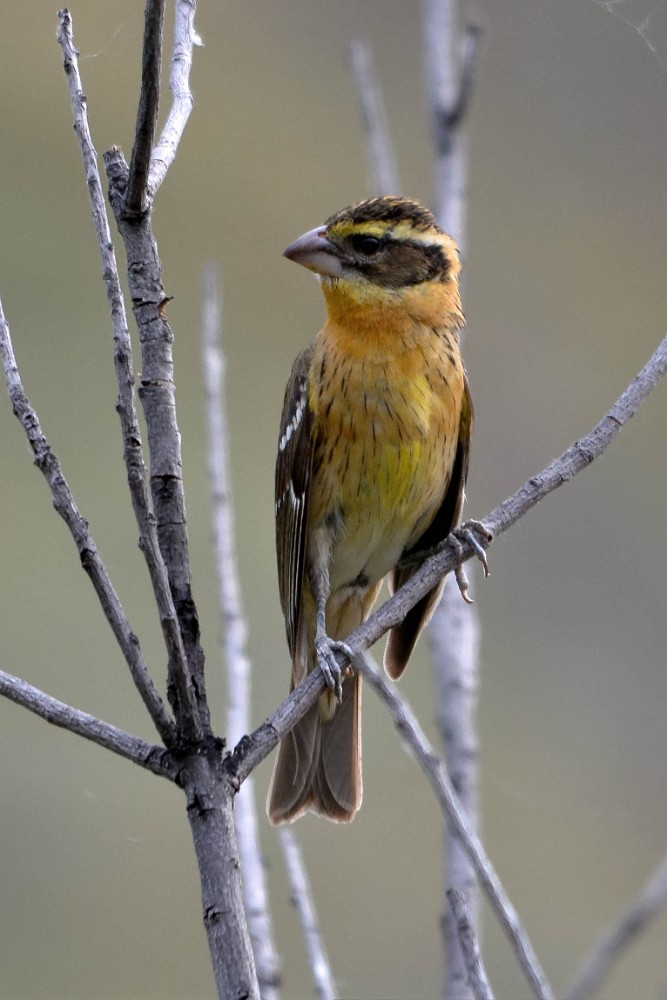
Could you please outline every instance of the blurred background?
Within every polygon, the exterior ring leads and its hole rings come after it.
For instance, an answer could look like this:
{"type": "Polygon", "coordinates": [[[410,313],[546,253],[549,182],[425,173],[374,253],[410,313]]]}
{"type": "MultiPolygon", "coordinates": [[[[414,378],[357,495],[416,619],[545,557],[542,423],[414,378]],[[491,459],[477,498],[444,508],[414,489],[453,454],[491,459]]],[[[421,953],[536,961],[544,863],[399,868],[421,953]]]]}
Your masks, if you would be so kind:
{"type": "MultiPolygon", "coordinates": [[[[480,517],[596,423],[652,352],[667,328],[667,130],[667,3],[516,0],[479,6],[487,34],[483,69],[469,117],[471,177],[465,286],[466,358],[477,414],[467,511],[480,517]]],[[[158,201],[155,220],[173,329],[195,591],[207,653],[209,694],[219,730],[224,728],[225,697],[208,504],[199,331],[201,274],[207,262],[218,262],[223,282],[233,478],[241,571],[254,667],[253,721],[258,725],[287,693],[289,666],[278,602],[273,539],[273,467],[282,395],[292,359],[317,331],[325,312],[316,281],[280,257],[284,245],[343,206],[373,192],[345,46],[353,35],[371,43],[398,153],[404,193],[432,202],[432,158],[423,92],[421,7],[396,0],[244,0],[200,6],[197,25],[206,47],[196,51],[192,79],[196,108],[158,201]]],[[[489,582],[473,567],[482,626],[481,783],[485,845],[557,991],[564,988],[596,935],[632,898],[667,848],[666,387],[662,384],[604,457],[533,512],[492,548],[489,582]]],[[[172,786],[0,700],[0,998],[212,998],[214,992],[200,910],[199,885],[183,800],[172,786]]],[[[3,11],[0,170],[0,288],[25,386],[90,526],[161,687],[166,661],[124,481],[112,359],[112,334],[56,30],[56,6],[33,0],[3,11]]],[[[308,817],[298,824],[341,997],[435,997],[440,993],[441,821],[429,789],[371,692],[366,693],[364,728],[365,802],[354,824],[342,829],[308,817]]],[[[0,666],[58,697],[150,739],[155,736],[50,497],[7,402],[0,403],[0,666]]],[[[132,0],[89,0],[71,7],[94,140],[99,153],[114,143],[131,152],[144,6],[132,0]]],[[[312,996],[310,976],[275,837],[262,815],[271,761],[256,772],[263,841],[287,998],[312,996]]],[[[602,990],[608,998],[655,997],[667,982],[664,914],[626,955],[602,990]]],[[[499,998],[529,995],[493,915],[484,913],[487,970],[499,998]]],[[[424,642],[401,687],[435,737],[432,675],[424,642]]]]}

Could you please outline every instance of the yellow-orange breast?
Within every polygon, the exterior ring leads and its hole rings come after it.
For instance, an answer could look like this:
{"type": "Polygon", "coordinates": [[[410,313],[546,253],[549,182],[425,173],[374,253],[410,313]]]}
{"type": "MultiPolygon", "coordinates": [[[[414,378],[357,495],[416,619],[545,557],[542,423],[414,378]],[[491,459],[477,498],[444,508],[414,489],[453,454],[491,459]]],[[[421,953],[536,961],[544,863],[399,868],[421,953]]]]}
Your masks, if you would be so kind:
{"type": "Polygon", "coordinates": [[[439,329],[422,322],[412,322],[403,329],[388,330],[381,323],[373,335],[363,336],[329,320],[316,340],[311,368],[310,403],[316,418],[316,448],[311,491],[310,538],[318,527],[328,531],[332,546],[329,566],[331,592],[357,584],[360,591],[382,579],[398,560],[403,550],[415,543],[430,524],[442,502],[450,478],[456,452],[464,379],[456,331],[447,328],[439,329]]]}

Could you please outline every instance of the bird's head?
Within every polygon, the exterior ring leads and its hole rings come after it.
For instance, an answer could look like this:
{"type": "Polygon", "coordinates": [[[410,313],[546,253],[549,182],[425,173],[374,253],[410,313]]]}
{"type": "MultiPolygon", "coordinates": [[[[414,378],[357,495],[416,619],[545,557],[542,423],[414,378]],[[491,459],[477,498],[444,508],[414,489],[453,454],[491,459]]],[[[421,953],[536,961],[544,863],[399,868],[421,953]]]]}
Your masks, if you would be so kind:
{"type": "Polygon", "coordinates": [[[457,327],[463,324],[459,294],[458,277],[460,270],[458,248],[454,240],[439,228],[431,212],[419,202],[394,196],[372,198],[349,207],[333,215],[321,226],[302,235],[283,252],[285,256],[319,275],[331,318],[346,321],[380,309],[385,316],[395,312],[409,313],[413,318],[429,322],[445,322],[457,327]]]}

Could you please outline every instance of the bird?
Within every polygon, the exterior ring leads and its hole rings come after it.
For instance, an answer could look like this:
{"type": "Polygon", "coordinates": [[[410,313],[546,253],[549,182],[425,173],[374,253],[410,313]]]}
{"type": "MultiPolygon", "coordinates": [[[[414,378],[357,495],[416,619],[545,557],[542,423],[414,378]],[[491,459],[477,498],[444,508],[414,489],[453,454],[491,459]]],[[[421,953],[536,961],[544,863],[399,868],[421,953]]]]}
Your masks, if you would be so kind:
{"type": "MultiPolygon", "coordinates": [[[[393,594],[419,567],[429,552],[459,525],[468,468],[473,408],[458,335],[465,323],[459,289],[460,259],[456,242],[439,227],[431,211],[419,201],[397,196],[370,197],[338,212],[288,245],[283,256],[317,274],[326,304],[327,318],[312,344],[296,357],[286,389],[280,425],[275,479],[276,541],[280,599],[292,663],[291,691],[319,665],[328,684],[322,696],[280,743],[267,798],[267,814],[272,825],[292,821],[310,810],[338,823],[352,821],[362,802],[361,735],[361,677],[353,668],[354,655],[344,640],[369,616],[385,577],[393,594]],[[341,670],[336,656],[352,664],[341,670]]],[[[384,656],[384,668],[394,681],[401,677],[417,640],[443,593],[443,579],[389,633],[384,656]]]]}

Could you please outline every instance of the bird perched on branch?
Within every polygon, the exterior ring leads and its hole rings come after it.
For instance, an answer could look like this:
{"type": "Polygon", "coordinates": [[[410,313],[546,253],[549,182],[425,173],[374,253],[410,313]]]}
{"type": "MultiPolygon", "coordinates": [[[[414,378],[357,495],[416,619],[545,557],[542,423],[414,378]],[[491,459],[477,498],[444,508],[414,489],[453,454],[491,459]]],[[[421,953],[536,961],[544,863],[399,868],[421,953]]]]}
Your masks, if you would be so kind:
{"type": "MultiPolygon", "coordinates": [[[[432,213],[419,202],[397,197],[375,197],[342,210],[292,243],[283,255],[319,275],[328,316],[314,343],[296,358],[286,390],[281,421],[276,470],[276,536],[280,594],[292,664],[292,690],[319,664],[329,688],[280,744],[266,807],[272,823],[291,821],[309,809],[336,821],[351,821],[361,804],[360,676],[349,668],[342,673],[336,658],[352,657],[344,640],[367,618],[386,575],[393,593],[420,567],[419,555],[445,539],[459,522],[464,496],[473,410],[457,335],[464,322],[459,291],[460,264],[456,243],[437,226],[432,213]]],[[[383,663],[390,677],[398,680],[443,591],[444,581],[423,598],[389,634],[383,663]]]]}

